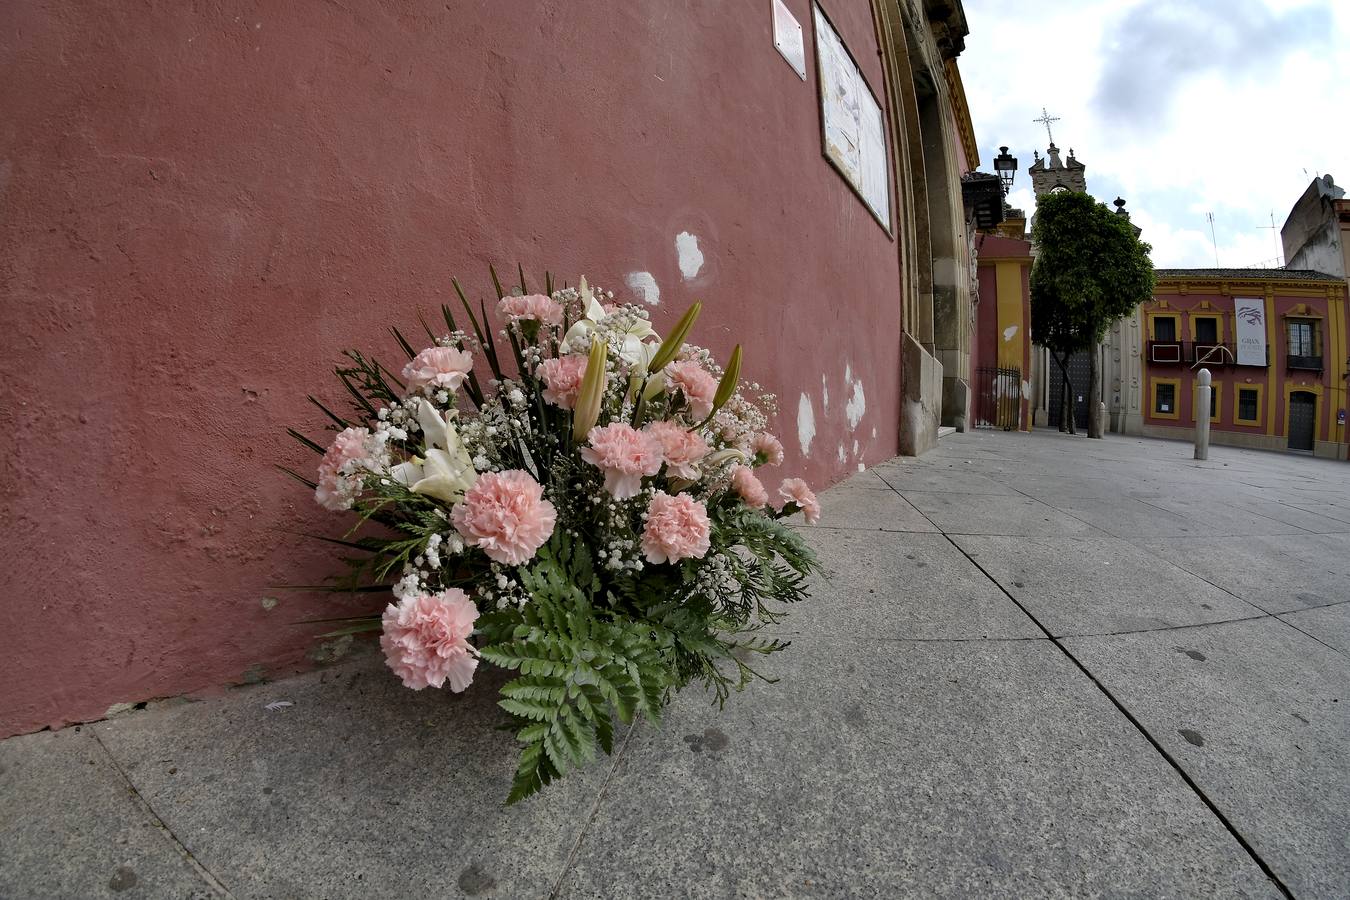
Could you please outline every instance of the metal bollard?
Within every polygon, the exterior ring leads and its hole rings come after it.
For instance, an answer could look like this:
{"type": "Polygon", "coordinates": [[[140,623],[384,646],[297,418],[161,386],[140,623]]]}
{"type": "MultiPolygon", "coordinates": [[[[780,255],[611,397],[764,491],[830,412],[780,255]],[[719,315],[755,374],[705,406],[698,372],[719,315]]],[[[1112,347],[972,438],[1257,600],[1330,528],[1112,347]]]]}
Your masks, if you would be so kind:
{"type": "Polygon", "coordinates": [[[1206,368],[1200,368],[1199,373],[1199,383],[1195,413],[1196,418],[1194,459],[1199,460],[1208,460],[1210,421],[1212,410],[1212,377],[1210,371],[1206,368]]]}

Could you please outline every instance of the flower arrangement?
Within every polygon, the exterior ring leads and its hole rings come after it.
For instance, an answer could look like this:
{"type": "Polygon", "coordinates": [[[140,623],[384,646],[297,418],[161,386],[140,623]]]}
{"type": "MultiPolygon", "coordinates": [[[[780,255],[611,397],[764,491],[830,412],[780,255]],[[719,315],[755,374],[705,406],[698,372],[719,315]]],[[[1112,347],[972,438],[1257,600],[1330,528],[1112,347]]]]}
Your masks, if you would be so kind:
{"type": "Polygon", "coordinates": [[[749,660],[787,647],[786,642],[756,633],[783,615],[769,603],[800,601],[817,563],[798,533],[779,520],[797,513],[814,524],[821,507],[803,480],[785,478],[775,507],[759,473],[784,462],[782,445],[766,430],[775,405],[773,396],[739,380],[742,350],[737,346],[723,369],[706,350],[685,342],[701,309],[696,302],[662,341],[640,305],[613,305],[613,295],[581,285],[530,295],[522,272],[518,290],[506,294],[493,271],[500,329],[494,331],[485,303],[475,309],[455,281],[469,330],[462,330],[449,306],[441,307],[448,333],[437,335],[422,321],[431,346],[418,352],[396,328],[391,331],[409,360],[398,374],[354,350],[336,371],[351,401],[351,414],[342,416],[312,398],[338,431],[327,446],[289,432],[322,456],[316,482],[293,472],[329,510],[349,510],[358,517],[350,534],[336,542],[353,553],[339,589],[392,590],[394,601],[379,615],[349,619],[331,635],[377,631],[389,666],[408,688],[468,689],[481,662],[518,673],[501,687],[500,706],[514,718],[522,753],[507,803],[526,798],[568,770],[613,749],[615,727],[640,713],[654,722],[675,691],[697,680],[712,690],[718,703],[759,676],[749,660]]]}

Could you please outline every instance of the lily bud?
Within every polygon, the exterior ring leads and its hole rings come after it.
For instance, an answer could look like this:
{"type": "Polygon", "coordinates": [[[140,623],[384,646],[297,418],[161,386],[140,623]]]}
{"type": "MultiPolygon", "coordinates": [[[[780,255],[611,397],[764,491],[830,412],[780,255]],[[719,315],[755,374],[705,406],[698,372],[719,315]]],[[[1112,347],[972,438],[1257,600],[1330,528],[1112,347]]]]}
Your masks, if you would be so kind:
{"type": "Polygon", "coordinates": [[[733,350],[726,368],[714,396],[713,409],[714,413],[729,401],[734,392],[738,382],[742,356],[742,347],[738,343],[733,350]]]}
{"type": "Polygon", "coordinates": [[[727,448],[711,454],[704,459],[699,467],[705,471],[709,471],[730,460],[744,463],[748,457],[743,451],[733,448],[727,448]]]}
{"type": "Polygon", "coordinates": [[[607,345],[603,340],[593,339],[587,366],[579,389],[573,417],[573,437],[575,441],[582,442],[598,420],[606,383],[607,345]]]}
{"type": "Polygon", "coordinates": [[[663,391],[666,385],[666,376],[661,372],[656,372],[648,378],[647,385],[641,398],[645,401],[650,401],[657,395],[663,391]]]}
{"type": "Polygon", "coordinates": [[[682,346],[687,335],[691,329],[701,310],[701,302],[696,301],[684,314],[664,340],[648,365],[648,372],[658,372],[671,362],[682,346]]]}

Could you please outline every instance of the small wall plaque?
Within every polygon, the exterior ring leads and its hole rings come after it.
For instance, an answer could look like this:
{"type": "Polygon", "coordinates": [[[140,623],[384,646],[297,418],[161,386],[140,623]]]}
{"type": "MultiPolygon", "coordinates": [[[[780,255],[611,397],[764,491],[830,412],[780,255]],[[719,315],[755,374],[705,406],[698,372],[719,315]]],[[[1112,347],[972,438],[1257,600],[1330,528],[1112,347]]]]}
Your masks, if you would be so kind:
{"type": "Polygon", "coordinates": [[[781,0],[772,0],[774,45],[803,81],[806,79],[804,38],[802,26],[781,0]]]}

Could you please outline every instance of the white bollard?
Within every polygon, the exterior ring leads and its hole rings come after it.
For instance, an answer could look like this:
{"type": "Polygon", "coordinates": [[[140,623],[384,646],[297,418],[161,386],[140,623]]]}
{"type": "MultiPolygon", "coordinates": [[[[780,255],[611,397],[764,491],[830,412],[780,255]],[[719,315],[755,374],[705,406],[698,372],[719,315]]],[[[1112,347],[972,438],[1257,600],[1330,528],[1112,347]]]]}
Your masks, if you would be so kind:
{"type": "Polygon", "coordinates": [[[1207,460],[1209,447],[1210,418],[1212,414],[1212,377],[1210,371],[1206,368],[1200,368],[1199,373],[1199,384],[1197,395],[1195,415],[1196,419],[1194,459],[1199,460],[1207,460]]]}

